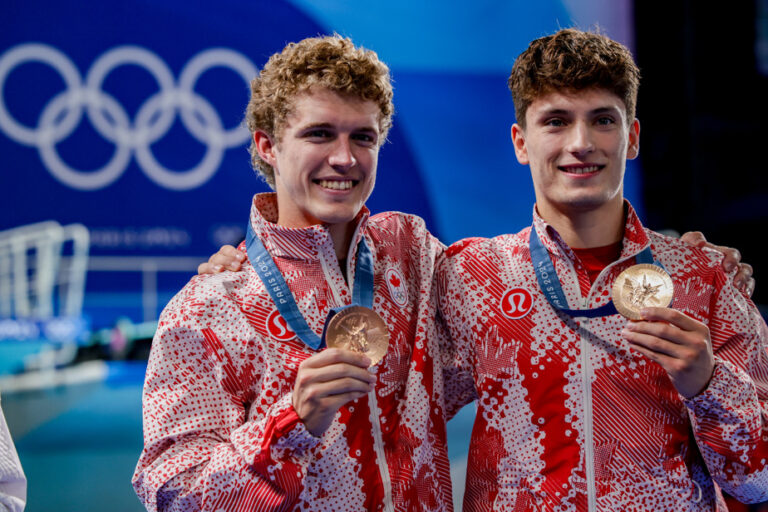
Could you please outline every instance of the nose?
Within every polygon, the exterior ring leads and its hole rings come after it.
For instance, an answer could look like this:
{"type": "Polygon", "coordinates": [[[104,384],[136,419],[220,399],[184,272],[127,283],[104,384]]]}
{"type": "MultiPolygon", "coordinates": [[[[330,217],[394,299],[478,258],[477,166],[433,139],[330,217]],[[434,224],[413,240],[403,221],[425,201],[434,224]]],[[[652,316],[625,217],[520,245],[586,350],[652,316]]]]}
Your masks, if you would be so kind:
{"type": "Polygon", "coordinates": [[[594,143],[590,127],[585,122],[577,122],[572,125],[569,136],[568,143],[566,149],[573,154],[581,155],[589,153],[594,150],[594,143]]]}
{"type": "Polygon", "coordinates": [[[353,167],[357,162],[352,151],[352,147],[348,138],[346,137],[340,137],[336,140],[328,159],[329,165],[338,170],[347,170],[353,167]]]}

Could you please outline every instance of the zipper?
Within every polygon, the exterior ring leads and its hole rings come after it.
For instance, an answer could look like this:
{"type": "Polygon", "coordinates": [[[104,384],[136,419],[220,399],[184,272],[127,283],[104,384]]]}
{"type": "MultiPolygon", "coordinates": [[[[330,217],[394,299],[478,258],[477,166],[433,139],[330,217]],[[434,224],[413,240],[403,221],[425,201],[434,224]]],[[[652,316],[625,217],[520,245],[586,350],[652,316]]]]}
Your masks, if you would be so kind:
{"type": "Polygon", "coordinates": [[[332,279],[332,270],[328,262],[325,254],[321,252],[320,257],[321,266],[323,270],[325,278],[331,290],[334,300],[334,304],[339,305],[345,305],[341,298],[342,295],[336,284],[336,280],[332,279]]]}
{"type": "Polygon", "coordinates": [[[384,497],[384,510],[387,512],[394,512],[391,478],[385,456],[383,439],[378,414],[378,407],[375,388],[368,393],[370,414],[370,420],[373,427],[374,443],[374,447],[383,487],[384,497]]]}
{"type": "MultiPolygon", "coordinates": [[[[592,403],[592,391],[591,376],[592,370],[590,361],[591,345],[588,340],[582,337],[582,349],[581,353],[582,371],[582,389],[584,408],[584,434],[585,456],[585,473],[587,484],[588,512],[596,512],[597,508],[596,503],[596,490],[594,460],[594,445],[592,403]]],[[[589,297],[584,299],[583,309],[588,308],[589,302],[589,297]]],[[[589,318],[583,318],[582,325],[589,324],[589,318]]]]}
{"type": "MultiPolygon", "coordinates": [[[[385,512],[394,512],[392,493],[392,485],[385,454],[383,436],[378,415],[378,407],[375,387],[368,394],[370,417],[373,432],[374,448],[378,467],[383,487],[384,498],[383,499],[383,508],[385,512]]],[[[327,256],[322,252],[320,255],[321,266],[334,298],[334,303],[338,305],[345,304],[341,299],[341,292],[338,288],[334,279],[332,279],[332,272],[331,267],[327,260],[327,256]]],[[[349,280],[351,277],[348,272],[354,248],[351,245],[348,257],[347,269],[341,269],[342,272],[346,273],[349,280]]],[[[357,236],[353,236],[353,240],[357,240],[357,236]]],[[[351,298],[351,288],[349,295],[351,298]]]]}

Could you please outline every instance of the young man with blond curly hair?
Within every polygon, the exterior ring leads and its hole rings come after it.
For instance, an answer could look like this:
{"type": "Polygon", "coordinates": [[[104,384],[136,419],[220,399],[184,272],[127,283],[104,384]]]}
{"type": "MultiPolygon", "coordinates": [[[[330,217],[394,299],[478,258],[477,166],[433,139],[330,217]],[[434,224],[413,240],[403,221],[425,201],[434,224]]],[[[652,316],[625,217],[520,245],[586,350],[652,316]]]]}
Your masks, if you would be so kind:
{"type": "Polygon", "coordinates": [[[442,393],[442,373],[434,368],[440,352],[434,333],[435,302],[430,296],[436,257],[444,247],[427,232],[420,218],[395,212],[370,216],[365,204],[375,184],[378,154],[392,122],[392,91],[388,69],[373,53],[339,37],[321,37],[290,44],[271,58],[251,84],[252,96],[247,111],[247,124],[253,135],[251,150],[253,164],[276,192],[254,196],[248,227],[247,259],[243,272],[196,276],[163,310],[152,346],[144,390],[144,448],[132,482],[147,510],[402,510],[436,511],[452,509],[442,393]],[[388,329],[388,346],[380,362],[346,348],[325,348],[329,313],[354,304],[365,310],[368,321],[380,317],[388,329]]]}

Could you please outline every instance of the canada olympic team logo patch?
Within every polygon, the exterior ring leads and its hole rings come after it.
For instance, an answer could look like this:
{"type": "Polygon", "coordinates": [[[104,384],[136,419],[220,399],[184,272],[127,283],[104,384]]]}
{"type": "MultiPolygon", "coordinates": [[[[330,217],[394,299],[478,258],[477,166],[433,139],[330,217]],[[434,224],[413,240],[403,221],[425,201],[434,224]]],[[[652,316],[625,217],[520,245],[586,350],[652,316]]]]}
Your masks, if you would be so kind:
{"type": "Polygon", "coordinates": [[[296,337],[295,333],[289,329],[286,321],[275,308],[267,318],[265,326],[268,333],[277,340],[282,341],[287,341],[296,337]]]}
{"type": "Polygon", "coordinates": [[[386,282],[391,296],[396,305],[404,308],[408,302],[408,294],[403,277],[396,269],[391,268],[385,271],[385,276],[386,282]]]}
{"type": "Polygon", "coordinates": [[[504,315],[509,318],[514,320],[523,318],[529,313],[533,305],[533,300],[531,295],[525,288],[514,288],[506,291],[501,300],[501,309],[504,315]]]}

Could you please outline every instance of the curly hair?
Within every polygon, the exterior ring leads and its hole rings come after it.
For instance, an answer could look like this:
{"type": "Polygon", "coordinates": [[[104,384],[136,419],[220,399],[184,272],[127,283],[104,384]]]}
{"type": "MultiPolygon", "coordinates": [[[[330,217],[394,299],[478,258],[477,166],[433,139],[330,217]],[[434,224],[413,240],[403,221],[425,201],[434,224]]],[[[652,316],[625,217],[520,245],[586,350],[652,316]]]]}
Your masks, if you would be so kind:
{"type": "MultiPolygon", "coordinates": [[[[335,35],[322,37],[307,38],[297,43],[290,43],[280,52],[272,55],[260,73],[251,83],[251,97],[246,110],[245,122],[252,135],[256,131],[265,131],[278,145],[287,118],[291,113],[294,99],[299,95],[315,87],[328,89],[341,95],[372,101],[379,107],[380,144],[384,142],[391,126],[394,109],[392,101],[393,93],[388,66],[379,60],[375,52],[354,45],[350,39],[335,35]]],[[[274,189],[274,169],[260,157],[252,137],[250,150],[252,166],[270,186],[274,189]]]]}
{"type": "Polygon", "coordinates": [[[587,32],[575,29],[563,29],[551,35],[534,40],[529,46],[515,61],[508,82],[513,99],[518,123],[524,128],[527,109],[537,98],[556,91],[577,91],[589,88],[599,88],[607,90],[623,100],[629,123],[634,119],[640,77],[640,73],[629,50],[621,44],[599,33],[587,32]]]}

